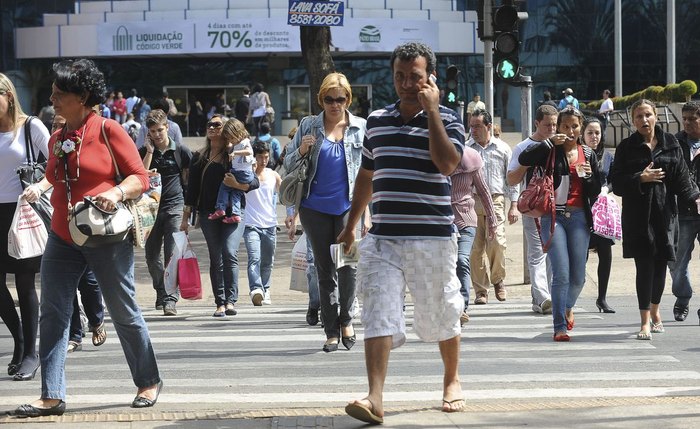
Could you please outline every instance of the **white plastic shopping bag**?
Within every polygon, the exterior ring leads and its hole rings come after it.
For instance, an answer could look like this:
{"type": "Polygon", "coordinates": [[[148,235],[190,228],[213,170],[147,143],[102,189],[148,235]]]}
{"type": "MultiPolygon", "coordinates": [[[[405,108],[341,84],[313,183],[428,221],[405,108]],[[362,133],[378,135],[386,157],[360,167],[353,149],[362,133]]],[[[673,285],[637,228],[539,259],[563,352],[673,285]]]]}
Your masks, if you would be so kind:
{"type": "Polygon", "coordinates": [[[187,234],[183,231],[178,231],[173,234],[174,245],[173,254],[165,269],[164,276],[164,285],[166,294],[171,295],[176,295],[178,291],[177,279],[178,275],[178,260],[183,258],[188,246],[187,234]]]}
{"type": "Polygon", "coordinates": [[[48,233],[41,218],[26,200],[20,195],[9,232],[8,233],[8,254],[15,259],[24,259],[43,255],[48,237],[48,233]]]}
{"type": "Polygon", "coordinates": [[[293,290],[308,293],[308,286],[306,274],[307,265],[308,265],[306,257],[307,251],[307,242],[305,232],[296,242],[293,248],[291,260],[290,290],[293,290]]]}
{"type": "Polygon", "coordinates": [[[591,208],[593,220],[593,232],[602,237],[614,240],[621,240],[622,236],[621,217],[621,211],[613,196],[608,193],[607,187],[603,187],[601,192],[596,201],[591,208]]]}

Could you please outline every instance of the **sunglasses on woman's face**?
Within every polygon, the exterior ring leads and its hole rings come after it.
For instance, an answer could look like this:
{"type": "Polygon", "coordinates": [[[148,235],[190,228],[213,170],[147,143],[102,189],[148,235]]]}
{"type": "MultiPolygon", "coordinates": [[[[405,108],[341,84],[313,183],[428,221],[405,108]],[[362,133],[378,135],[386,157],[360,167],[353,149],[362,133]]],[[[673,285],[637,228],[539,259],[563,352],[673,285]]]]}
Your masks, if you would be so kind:
{"type": "Polygon", "coordinates": [[[347,99],[346,97],[341,97],[335,98],[328,96],[324,96],[323,100],[325,104],[329,104],[337,103],[343,105],[346,103],[347,99]]]}
{"type": "Polygon", "coordinates": [[[216,129],[222,127],[222,122],[216,121],[212,121],[207,123],[207,127],[216,129]]]}

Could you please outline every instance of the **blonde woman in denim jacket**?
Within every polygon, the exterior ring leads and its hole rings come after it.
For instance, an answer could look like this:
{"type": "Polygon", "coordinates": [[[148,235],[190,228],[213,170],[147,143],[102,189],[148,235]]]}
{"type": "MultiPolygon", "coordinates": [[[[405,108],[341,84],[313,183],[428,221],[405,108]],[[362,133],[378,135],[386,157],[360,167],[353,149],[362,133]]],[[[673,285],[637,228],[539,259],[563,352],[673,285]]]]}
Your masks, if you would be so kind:
{"type": "Polygon", "coordinates": [[[360,166],[366,121],[351,114],[348,109],[352,101],[351,87],[346,77],[340,73],[330,73],[322,82],[318,96],[318,102],[323,109],[321,115],[304,117],[294,138],[288,145],[284,166],[287,171],[292,171],[301,157],[309,156],[309,172],[299,210],[300,219],[312,245],[319,283],[321,314],[327,339],[323,347],[324,352],[336,351],[341,340],[346,349],[351,349],[356,339],[352,323],[351,309],[355,295],[356,267],[346,266],[336,270],[330,255],[330,245],[336,242],[336,238],[346,223],[356,176],[360,166]]]}

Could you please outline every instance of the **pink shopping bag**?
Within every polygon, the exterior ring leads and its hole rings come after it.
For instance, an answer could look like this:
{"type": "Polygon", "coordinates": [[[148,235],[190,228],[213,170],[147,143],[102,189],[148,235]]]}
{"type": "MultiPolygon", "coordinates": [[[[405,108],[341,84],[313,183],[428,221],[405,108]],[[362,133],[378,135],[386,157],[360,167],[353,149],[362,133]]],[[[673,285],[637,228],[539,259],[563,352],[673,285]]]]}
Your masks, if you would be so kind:
{"type": "Polygon", "coordinates": [[[187,249],[183,255],[183,257],[177,261],[178,279],[178,285],[181,297],[185,299],[193,300],[202,299],[202,292],[200,271],[197,259],[191,247],[191,245],[188,238],[187,249]]]}

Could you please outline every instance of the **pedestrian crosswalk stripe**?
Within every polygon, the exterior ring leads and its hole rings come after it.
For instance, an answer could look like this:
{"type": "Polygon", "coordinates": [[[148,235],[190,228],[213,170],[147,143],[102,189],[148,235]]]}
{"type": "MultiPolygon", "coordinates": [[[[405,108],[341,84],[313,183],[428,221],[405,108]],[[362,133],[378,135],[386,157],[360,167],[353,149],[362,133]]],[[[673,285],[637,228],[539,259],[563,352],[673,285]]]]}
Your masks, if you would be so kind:
{"type": "MultiPolygon", "coordinates": [[[[153,310],[144,311],[166,388],[158,403],[183,404],[207,403],[252,406],[259,404],[274,406],[332,404],[336,406],[366,394],[362,324],[355,324],[358,342],[354,350],[325,354],[320,350],[326,335],[320,326],[307,326],[305,322],[306,305],[288,305],[254,308],[250,306],[239,308],[239,314],[218,320],[211,317],[212,307],[182,305],[177,317],[165,317],[153,310]],[[335,368],[332,373],[318,372],[328,366],[335,368]]],[[[465,396],[470,399],[580,398],[691,395],[700,390],[700,372],[686,370],[673,355],[658,353],[653,342],[632,340],[636,326],[616,323],[595,323],[610,317],[582,311],[576,313],[577,326],[569,343],[556,343],[551,340],[552,329],[551,316],[534,314],[525,302],[500,303],[469,309],[473,319],[462,330],[460,371],[465,396]],[[487,370],[473,373],[473,358],[487,356],[487,370]],[[588,372],[575,369],[596,368],[588,372]],[[673,380],[684,380],[680,385],[673,380]]],[[[69,355],[66,362],[68,393],[67,401],[73,410],[89,404],[127,404],[133,399],[134,387],[111,321],[108,316],[108,342],[98,349],[91,345],[89,336],[85,339],[83,351],[69,355]]],[[[391,351],[385,401],[414,403],[441,400],[442,364],[436,343],[423,343],[412,331],[413,306],[409,305],[405,314],[408,329],[406,346],[391,351]]],[[[11,406],[36,399],[40,385],[39,377],[32,383],[0,383],[0,405],[11,406]]],[[[0,345],[11,343],[10,336],[0,337],[0,345]]]]}

